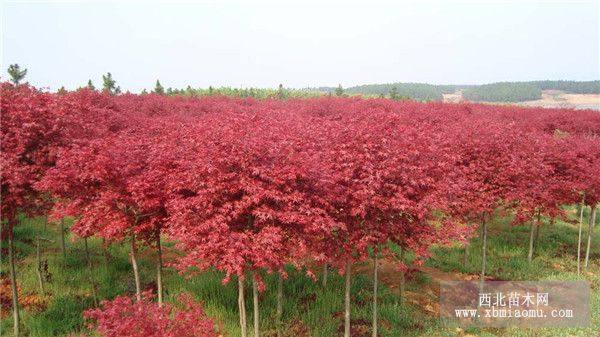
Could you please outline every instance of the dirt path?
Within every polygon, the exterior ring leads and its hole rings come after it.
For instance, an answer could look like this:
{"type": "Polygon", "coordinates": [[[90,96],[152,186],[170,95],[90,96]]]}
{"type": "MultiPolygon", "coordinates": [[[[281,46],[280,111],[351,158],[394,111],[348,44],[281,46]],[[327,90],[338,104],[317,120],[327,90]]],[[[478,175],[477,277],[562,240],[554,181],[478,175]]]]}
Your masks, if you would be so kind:
{"type": "MultiPolygon", "coordinates": [[[[470,281],[477,280],[480,276],[472,274],[465,274],[457,272],[445,272],[435,268],[426,266],[421,266],[418,271],[426,275],[430,282],[425,283],[418,291],[405,290],[406,300],[420,308],[425,313],[432,316],[439,316],[439,311],[440,283],[444,281],[470,281]]],[[[399,294],[399,287],[401,278],[401,274],[397,271],[396,262],[385,259],[379,261],[379,277],[381,281],[396,294],[399,294]]],[[[373,268],[372,263],[356,266],[356,272],[372,274],[373,268]]]]}

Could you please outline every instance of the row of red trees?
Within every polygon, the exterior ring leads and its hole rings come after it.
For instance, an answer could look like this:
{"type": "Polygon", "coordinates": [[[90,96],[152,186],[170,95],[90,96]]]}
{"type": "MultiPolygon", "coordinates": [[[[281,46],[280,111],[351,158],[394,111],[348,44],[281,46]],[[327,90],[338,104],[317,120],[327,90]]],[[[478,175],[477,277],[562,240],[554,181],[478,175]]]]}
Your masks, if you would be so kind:
{"type": "MultiPolygon", "coordinates": [[[[87,89],[61,95],[40,92],[31,87],[2,84],[0,88],[2,115],[2,217],[9,240],[10,261],[14,263],[13,232],[18,212],[30,215],[50,213],[53,218],[75,217],[74,233],[85,238],[92,236],[129,243],[138,301],[142,300],[137,261],[139,243],[158,250],[157,277],[159,306],[163,304],[161,238],[168,236],[185,253],[176,263],[184,274],[213,268],[225,272],[224,282],[235,276],[238,280],[241,333],[246,337],[244,278],[252,279],[255,336],[259,336],[258,293],[264,286],[260,275],[275,272],[280,274],[277,315],[280,327],[282,288],[287,263],[312,272],[316,266],[331,266],[345,275],[345,336],[350,334],[350,288],[352,263],[374,257],[377,278],[377,257],[394,255],[388,249],[391,242],[421,259],[427,257],[430,245],[466,241],[481,224],[484,260],[481,278],[485,275],[486,224],[497,209],[515,213],[515,225],[531,221],[530,259],[533,253],[533,236],[541,216],[561,217],[563,204],[584,203],[594,207],[600,198],[600,115],[591,111],[553,110],[465,104],[398,102],[385,99],[325,98],[286,100],[259,100],[221,97],[188,98],[147,95],[108,96],[87,89]]],[[[19,333],[16,273],[11,262],[15,335],[19,333]]],[[[373,336],[377,336],[377,294],[374,299],[373,336]]]]}

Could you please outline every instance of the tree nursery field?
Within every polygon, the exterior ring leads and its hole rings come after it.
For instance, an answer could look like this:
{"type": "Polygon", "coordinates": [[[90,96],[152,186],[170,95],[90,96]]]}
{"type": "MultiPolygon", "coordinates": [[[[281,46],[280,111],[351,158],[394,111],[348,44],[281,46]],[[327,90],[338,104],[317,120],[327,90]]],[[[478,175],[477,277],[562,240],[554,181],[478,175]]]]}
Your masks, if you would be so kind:
{"type": "Polygon", "coordinates": [[[49,94],[26,84],[18,85],[0,83],[1,124],[2,268],[0,276],[1,336],[95,336],[118,337],[167,336],[278,336],[596,336],[600,334],[600,233],[594,231],[600,199],[600,113],[590,110],[554,109],[337,96],[241,98],[215,94],[193,97],[178,95],[113,93],[87,89],[49,94]],[[591,286],[591,322],[587,328],[450,328],[439,319],[439,283],[449,280],[584,280],[591,286]]]}

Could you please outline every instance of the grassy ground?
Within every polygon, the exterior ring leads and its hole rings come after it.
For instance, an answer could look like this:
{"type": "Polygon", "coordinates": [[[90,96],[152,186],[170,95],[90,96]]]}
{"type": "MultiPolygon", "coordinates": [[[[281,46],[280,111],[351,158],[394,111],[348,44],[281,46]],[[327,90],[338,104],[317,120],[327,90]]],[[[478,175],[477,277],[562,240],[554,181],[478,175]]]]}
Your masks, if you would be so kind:
{"type": "MultiPolygon", "coordinates": [[[[535,260],[529,265],[526,260],[528,227],[509,227],[507,219],[496,219],[490,227],[488,273],[493,279],[512,280],[567,280],[586,279],[592,284],[592,327],[585,329],[469,329],[465,330],[444,328],[440,324],[438,318],[428,313],[417,304],[398,305],[394,286],[381,285],[379,310],[381,336],[594,336],[600,333],[600,236],[597,229],[593,242],[592,258],[588,273],[580,277],[576,276],[576,259],[577,227],[559,222],[552,226],[546,224],[541,230],[535,260]]],[[[49,225],[45,230],[42,219],[24,219],[16,231],[18,264],[17,271],[22,294],[42,303],[41,307],[32,306],[22,312],[24,329],[29,336],[63,336],[85,328],[81,312],[93,305],[89,271],[85,258],[83,241],[68,238],[66,258],[60,253],[57,225],[49,225]],[[35,271],[35,238],[38,233],[52,242],[44,242],[44,257],[48,262],[50,281],[46,285],[48,295],[40,298],[35,271]]],[[[290,270],[290,278],[284,282],[284,319],[288,336],[334,336],[343,334],[343,279],[335,272],[331,273],[327,289],[323,288],[300,271],[290,270]]],[[[222,332],[229,336],[239,336],[237,309],[237,284],[233,281],[226,285],[221,284],[222,275],[216,272],[206,273],[185,279],[167,267],[165,280],[166,300],[172,300],[179,292],[189,292],[204,302],[208,315],[214,318],[222,332]]],[[[135,288],[126,245],[111,245],[112,261],[107,264],[102,253],[100,240],[89,241],[93,264],[93,276],[98,285],[98,296],[104,300],[125,293],[132,294],[135,288]]],[[[463,251],[461,247],[436,248],[426,265],[448,273],[478,273],[480,268],[480,241],[475,237],[470,246],[469,260],[466,266],[462,265],[463,251]]],[[[352,330],[354,336],[370,336],[372,284],[368,273],[353,277],[352,330]]],[[[275,296],[276,275],[266,275],[267,290],[260,297],[263,336],[274,336],[275,296]]],[[[140,252],[142,283],[145,288],[153,288],[155,255],[152,251],[140,252]]],[[[427,275],[420,275],[407,284],[407,291],[422,292],[430,281],[427,275]]],[[[0,328],[3,336],[13,331],[9,308],[3,308],[0,328]]],[[[252,322],[251,295],[246,300],[249,322],[252,322]]],[[[2,277],[6,277],[7,267],[3,258],[2,277]]],[[[252,290],[248,284],[247,294],[252,290]]]]}
{"type": "MultiPolygon", "coordinates": [[[[511,226],[508,218],[495,218],[490,226],[488,241],[487,275],[496,280],[585,280],[590,283],[592,296],[590,300],[591,310],[591,327],[584,329],[569,328],[523,329],[469,329],[470,333],[479,336],[546,336],[550,337],[559,336],[600,336],[600,235],[597,225],[593,236],[590,263],[587,272],[583,272],[581,276],[577,276],[577,253],[578,227],[558,220],[554,225],[544,218],[533,260],[530,265],[527,260],[529,233],[529,226],[511,226]]],[[[460,247],[442,248],[434,249],[433,256],[426,264],[446,272],[457,272],[471,274],[479,274],[481,269],[481,242],[479,237],[472,239],[469,249],[469,258],[466,266],[463,265],[464,249],[460,247]]],[[[583,237],[587,239],[587,221],[584,225],[583,237]]],[[[440,334],[442,336],[455,336],[456,333],[440,334]]],[[[582,258],[585,251],[585,241],[584,239],[582,258]]],[[[585,219],[590,215],[585,213],[585,219]]]]}

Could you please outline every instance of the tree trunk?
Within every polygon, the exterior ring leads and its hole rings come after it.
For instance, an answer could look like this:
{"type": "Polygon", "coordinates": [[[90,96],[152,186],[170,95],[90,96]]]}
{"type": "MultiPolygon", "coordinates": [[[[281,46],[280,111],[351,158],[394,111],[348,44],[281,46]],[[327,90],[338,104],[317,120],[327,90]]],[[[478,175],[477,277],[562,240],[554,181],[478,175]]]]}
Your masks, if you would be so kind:
{"type": "Polygon", "coordinates": [[[487,238],[487,224],[484,217],[482,224],[482,263],[480,279],[480,285],[483,286],[483,283],[485,279],[486,263],[487,238]]]}
{"type": "MultiPolygon", "coordinates": [[[[400,276],[399,295],[399,305],[403,305],[405,294],[405,275],[404,271],[401,271],[400,276]]],[[[404,262],[404,249],[401,245],[400,250],[400,259],[403,264],[404,262]]]]}
{"type": "Polygon", "coordinates": [[[465,243],[464,249],[463,260],[463,267],[466,268],[468,264],[469,254],[469,243],[465,243]]]}
{"type": "Polygon", "coordinates": [[[65,236],[64,219],[63,217],[60,221],[60,230],[61,246],[61,250],[63,257],[63,259],[66,259],[66,253],[65,236]]]}
{"type": "Polygon", "coordinates": [[[345,268],[345,298],[344,331],[344,337],[350,337],[350,297],[351,275],[351,263],[347,261],[345,268]]]}
{"type": "Polygon", "coordinates": [[[241,336],[242,337],[247,337],[247,331],[246,314],[245,303],[244,286],[244,282],[238,275],[238,306],[240,322],[241,336]]]}
{"type": "Polygon", "coordinates": [[[162,272],[163,265],[162,256],[162,250],[160,234],[160,229],[157,229],[156,234],[157,256],[157,288],[158,304],[161,308],[163,304],[163,295],[162,272]]]}
{"type": "Polygon", "coordinates": [[[536,223],[535,219],[532,219],[531,225],[530,228],[529,246],[528,257],[528,263],[532,263],[533,251],[534,237],[536,225],[536,223]]]}
{"type": "Polygon", "coordinates": [[[38,234],[36,241],[36,258],[37,266],[36,271],[38,282],[40,294],[40,296],[44,296],[45,292],[44,285],[44,279],[42,273],[43,266],[42,265],[41,243],[41,240],[39,235],[38,234]]]}
{"type": "Polygon", "coordinates": [[[131,259],[134,275],[136,290],[136,299],[137,301],[141,301],[141,283],[138,269],[137,258],[137,249],[136,245],[135,234],[132,234],[131,241],[131,259]]]}
{"type": "Polygon", "coordinates": [[[9,265],[11,285],[12,298],[13,316],[13,328],[14,336],[20,336],[20,319],[19,310],[18,293],[16,271],[15,267],[14,236],[14,226],[16,221],[11,218],[9,226],[8,241],[9,265]]]}
{"type": "Polygon", "coordinates": [[[377,315],[378,311],[377,305],[378,293],[378,262],[377,251],[375,251],[374,263],[373,272],[373,308],[372,337],[377,337],[378,333],[377,315]]]}
{"type": "Polygon", "coordinates": [[[88,266],[89,272],[89,280],[91,285],[92,293],[94,304],[94,306],[98,307],[98,297],[96,291],[96,285],[93,276],[93,268],[89,251],[88,242],[87,237],[84,237],[84,241],[86,260],[88,266]]]}
{"type": "MultiPolygon", "coordinates": [[[[480,229],[480,241],[483,241],[484,237],[484,231],[482,226],[480,229]]],[[[484,221],[482,217],[482,222],[484,221]]]]}
{"type": "Polygon", "coordinates": [[[534,241],[533,250],[534,255],[538,249],[539,234],[540,234],[541,229],[542,225],[540,212],[538,210],[537,219],[537,223],[534,241]]]}
{"type": "Polygon", "coordinates": [[[582,200],[580,210],[579,227],[577,253],[577,274],[580,275],[581,271],[581,250],[582,236],[583,218],[583,214],[585,206],[583,198],[582,200]]]}
{"type": "Polygon", "coordinates": [[[326,289],[328,277],[328,266],[326,262],[323,266],[322,279],[322,287],[326,289]]]}
{"type": "Polygon", "coordinates": [[[254,337],[259,337],[260,333],[259,322],[259,312],[258,291],[258,287],[256,279],[253,274],[252,282],[253,296],[253,307],[254,333],[254,337]]]}
{"type": "Polygon", "coordinates": [[[111,261],[111,256],[109,251],[108,250],[108,245],[105,238],[102,238],[102,248],[105,261],[106,264],[109,265],[111,261]]]}
{"type": "Polygon", "coordinates": [[[590,253],[593,228],[595,224],[595,221],[597,208],[596,206],[592,206],[592,208],[589,221],[589,225],[587,243],[586,253],[585,258],[585,262],[584,266],[586,271],[587,271],[589,263],[589,257],[590,253]]]}
{"type": "Polygon", "coordinates": [[[276,314],[277,336],[278,337],[282,337],[283,333],[282,325],[283,303],[283,278],[281,274],[282,273],[278,273],[277,299],[276,314]]]}

